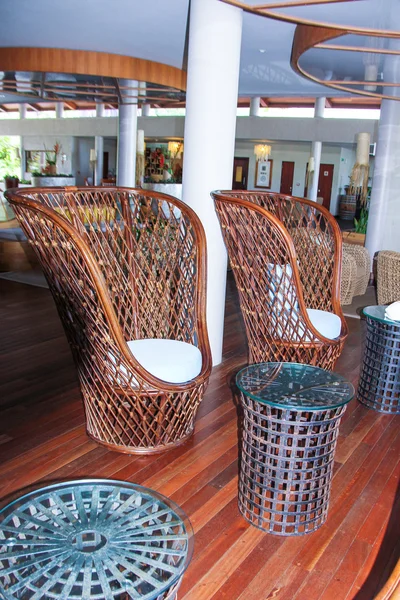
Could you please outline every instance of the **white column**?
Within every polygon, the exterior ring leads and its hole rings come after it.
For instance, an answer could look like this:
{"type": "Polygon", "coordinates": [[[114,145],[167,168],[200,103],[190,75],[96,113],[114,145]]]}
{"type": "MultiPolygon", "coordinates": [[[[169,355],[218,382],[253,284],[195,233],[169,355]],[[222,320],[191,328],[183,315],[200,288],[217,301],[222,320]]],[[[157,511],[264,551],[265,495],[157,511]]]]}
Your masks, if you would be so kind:
{"type": "MultiPolygon", "coordinates": [[[[377,251],[384,250],[390,250],[400,252],[400,105],[400,100],[389,100],[382,100],[377,142],[370,204],[366,240],[366,245],[372,259],[377,251]]],[[[400,57],[387,55],[384,65],[384,81],[390,81],[394,83],[400,83],[400,57]]],[[[392,18],[393,27],[399,30],[400,20],[400,15],[393,5],[392,18]]],[[[391,88],[385,87],[384,92],[388,95],[398,96],[400,92],[399,88],[391,88]]],[[[391,40],[389,48],[400,51],[400,44],[398,40],[391,40]]]]}
{"type": "Polygon", "coordinates": [[[21,103],[19,106],[19,113],[20,119],[25,119],[27,116],[27,104],[25,103],[21,103]]]}
{"type": "Polygon", "coordinates": [[[103,177],[103,165],[104,161],[103,157],[104,147],[104,138],[101,136],[95,136],[95,147],[96,155],[95,172],[94,185],[101,185],[101,180],[103,177]]]}
{"type": "Polygon", "coordinates": [[[260,104],[261,98],[259,97],[252,97],[250,101],[250,105],[249,116],[254,116],[258,117],[260,114],[260,104]]]}
{"type": "MultiPolygon", "coordinates": [[[[119,104],[119,126],[118,139],[117,162],[117,185],[127,187],[135,187],[136,161],[137,116],[137,104],[119,104]]],[[[122,82],[124,86],[137,87],[137,81],[127,80],[122,82]]],[[[130,90],[128,95],[133,95],[130,90]]]]}
{"type": "Polygon", "coordinates": [[[104,111],[105,109],[104,104],[100,103],[96,103],[96,117],[104,117],[104,111]]]}
{"type": "Polygon", "coordinates": [[[25,179],[25,172],[26,154],[24,146],[24,139],[22,135],[20,138],[20,158],[21,162],[20,171],[20,179],[25,179]]]}
{"type": "MultiPolygon", "coordinates": [[[[320,169],[322,148],[322,142],[318,141],[314,141],[312,144],[311,156],[313,157],[314,161],[314,170],[311,179],[311,184],[309,184],[308,194],[308,198],[316,203],[318,195],[319,173],[320,169]]],[[[315,100],[314,114],[314,118],[323,118],[325,109],[325,97],[320,97],[315,100]]]]}
{"type": "Polygon", "coordinates": [[[230,189],[232,181],[239,71],[242,22],[242,11],[217,0],[191,0],[190,21],[184,150],[183,181],[183,199],[198,213],[206,232],[208,256],[207,301],[207,321],[214,366],[222,361],[222,351],[227,261],[226,252],[210,192],[216,189],[230,189]]]}
{"type": "Polygon", "coordinates": [[[55,107],[56,114],[56,118],[63,118],[64,114],[64,103],[62,102],[56,102],[55,107]]]}
{"type": "Polygon", "coordinates": [[[150,115],[150,110],[151,106],[150,104],[143,104],[142,107],[142,116],[148,117],[152,115],[150,115]]]}
{"type": "Polygon", "coordinates": [[[309,185],[308,194],[308,198],[316,203],[318,194],[319,174],[320,169],[322,148],[322,142],[316,141],[312,143],[311,155],[314,160],[314,170],[311,177],[311,182],[309,185]]]}

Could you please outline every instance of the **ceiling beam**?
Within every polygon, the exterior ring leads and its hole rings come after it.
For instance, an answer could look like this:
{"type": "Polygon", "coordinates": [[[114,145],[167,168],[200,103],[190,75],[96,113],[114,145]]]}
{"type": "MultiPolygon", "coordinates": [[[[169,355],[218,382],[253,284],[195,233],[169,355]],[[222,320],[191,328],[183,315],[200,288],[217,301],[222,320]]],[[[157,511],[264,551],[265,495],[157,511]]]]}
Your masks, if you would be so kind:
{"type": "Polygon", "coordinates": [[[76,110],[78,107],[77,103],[70,101],[64,101],[64,107],[65,107],[71,110],[76,110]]]}

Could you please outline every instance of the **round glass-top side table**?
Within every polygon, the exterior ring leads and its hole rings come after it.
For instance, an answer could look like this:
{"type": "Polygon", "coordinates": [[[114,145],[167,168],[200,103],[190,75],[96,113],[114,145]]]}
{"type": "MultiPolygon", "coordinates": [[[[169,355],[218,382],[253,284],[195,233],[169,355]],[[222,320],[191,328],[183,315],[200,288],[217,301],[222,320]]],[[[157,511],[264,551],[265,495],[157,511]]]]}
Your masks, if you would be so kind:
{"type": "Polygon", "coordinates": [[[189,519],[178,506],[165,497],[149,489],[125,482],[99,479],[72,481],[44,487],[21,497],[4,507],[0,512],[0,596],[6,600],[16,599],[99,600],[173,600],[192,555],[193,547],[193,532],[189,519]]]}
{"type": "Polygon", "coordinates": [[[385,318],[385,306],[370,306],[363,309],[363,313],[366,318],[366,332],[359,384],[357,392],[357,398],[363,404],[380,412],[391,414],[400,414],[400,322],[385,318]]]}
{"type": "Polygon", "coordinates": [[[339,375],[310,365],[291,363],[263,363],[248,366],[237,373],[236,382],[241,392],[241,401],[244,411],[244,422],[239,481],[239,508],[242,514],[250,523],[267,532],[279,535],[300,535],[314,531],[324,523],[327,517],[335,451],[340,421],[347,404],[354,396],[354,387],[339,375]]]}

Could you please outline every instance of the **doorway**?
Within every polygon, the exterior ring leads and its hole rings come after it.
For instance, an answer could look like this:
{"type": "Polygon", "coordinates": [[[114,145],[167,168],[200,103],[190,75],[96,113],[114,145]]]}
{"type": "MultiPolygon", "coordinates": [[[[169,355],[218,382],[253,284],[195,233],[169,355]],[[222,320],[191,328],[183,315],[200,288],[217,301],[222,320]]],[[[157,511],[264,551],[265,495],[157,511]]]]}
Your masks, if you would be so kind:
{"type": "Polygon", "coordinates": [[[322,205],[330,211],[330,207],[332,188],[333,179],[334,165],[332,164],[321,164],[320,167],[319,177],[318,184],[318,196],[323,198],[322,205]]]}
{"type": "Polygon", "coordinates": [[[293,183],[295,163],[287,161],[283,161],[282,164],[281,178],[280,187],[280,193],[287,195],[292,195],[293,183]]]}
{"type": "Polygon", "coordinates": [[[232,190],[246,190],[247,188],[248,177],[249,163],[249,158],[245,157],[235,157],[234,160],[232,188],[232,190]]]}
{"type": "Polygon", "coordinates": [[[107,151],[108,152],[103,152],[103,172],[102,177],[103,179],[107,179],[108,178],[109,168],[109,152],[107,151]]]}

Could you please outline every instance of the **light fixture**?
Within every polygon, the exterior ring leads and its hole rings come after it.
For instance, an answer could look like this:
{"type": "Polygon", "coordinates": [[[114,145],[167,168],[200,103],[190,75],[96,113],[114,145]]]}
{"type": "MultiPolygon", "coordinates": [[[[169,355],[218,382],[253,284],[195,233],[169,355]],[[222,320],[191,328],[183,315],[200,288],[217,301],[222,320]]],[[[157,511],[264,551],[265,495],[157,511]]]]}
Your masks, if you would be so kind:
{"type": "Polygon", "coordinates": [[[262,144],[258,144],[254,146],[254,153],[258,161],[267,161],[271,153],[271,147],[270,145],[262,144]]]}
{"type": "Polygon", "coordinates": [[[169,141],[168,144],[168,151],[173,159],[177,158],[178,156],[182,151],[183,147],[183,143],[178,141],[169,141]]]}

